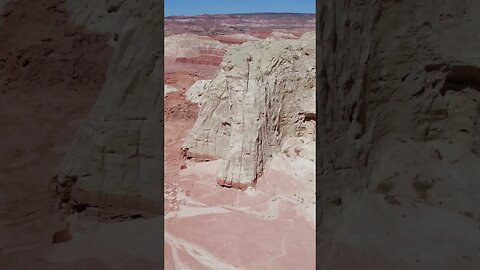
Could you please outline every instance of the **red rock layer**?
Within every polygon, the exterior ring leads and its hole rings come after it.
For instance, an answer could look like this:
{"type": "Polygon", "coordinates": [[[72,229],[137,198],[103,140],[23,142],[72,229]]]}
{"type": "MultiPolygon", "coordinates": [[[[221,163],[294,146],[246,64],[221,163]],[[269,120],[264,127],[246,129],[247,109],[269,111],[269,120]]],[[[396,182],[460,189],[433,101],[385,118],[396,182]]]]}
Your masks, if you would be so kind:
{"type": "Polygon", "coordinates": [[[169,93],[165,99],[164,106],[164,118],[166,122],[174,121],[179,120],[187,120],[196,119],[198,114],[198,109],[199,111],[198,105],[186,100],[184,96],[185,90],[169,93]]]}
{"type": "Polygon", "coordinates": [[[194,57],[188,58],[180,57],[175,60],[176,63],[192,64],[197,65],[203,65],[218,66],[222,63],[223,57],[209,56],[197,56],[199,57],[194,57]]]}
{"type": "MultiPolygon", "coordinates": [[[[172,86],[179,90],[187,90],[198,80],[211,79],[217,70],[217,66],[203,65],[194,65],[187,63],[174,62],[169,64],[166,64],[164,76],[164,84],[172,86]]],[[[166,99],[169,99],[168,94],[166,99]]]]}
{"type": "Polygon", "coordinates": [[[253,36],[258,38],[265,39],[272,35],[273,30],[272,29],[269,29],[265,30],[255,30],[249,33],[253,36]]]}
{"type": "Polygon", "coordinates": [[[200,54],[205,55],[213,55],[221,57],[225,54],[226,50],[222,49],[204,48],[203,48],[199,50],[200,54]]]}

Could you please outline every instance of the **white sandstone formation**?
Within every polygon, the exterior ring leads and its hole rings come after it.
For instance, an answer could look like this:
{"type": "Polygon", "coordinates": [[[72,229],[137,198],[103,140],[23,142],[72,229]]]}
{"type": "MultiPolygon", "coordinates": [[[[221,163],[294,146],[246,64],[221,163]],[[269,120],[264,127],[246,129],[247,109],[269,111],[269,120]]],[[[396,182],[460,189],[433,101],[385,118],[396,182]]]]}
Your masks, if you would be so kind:
{"type": "Polygon", "coordinates": [[[210,80],[198,80],[189,88],[185,94],[187,100],[191,101],[191,102],[199,104],[203,104],[205,100],[205,95],[209,90],[210,84],[210,80]]]}
{"type": "Polygon", "coordinates": [[[175,92],[179,91],[174,87],[169,85],[164,85],[164,96],[165,96],[169,93],[175,92]]]}
{"type": "Polygon", "coordinates": [[[296,36],[291,33],[287,33],[279,31],[273,31],[271,34],[271,36],[275,38],[286,39],[295,39],[298,37],[296,36]]]}
{"type": "Polygon", "coordinates": [[[265,164],[271,157],[273,152],[279,152],[283,141],[290,137],[307,136],[314,137],[315,105],[314,99],[315,87],[315,44],[314,33],[308,33],[298,40],[268,40],[248,42],[230,49],[226,54],[218,72],[209,84],[208,90],[203,94],[204,100],[197,122],[184,143],[184,153],[187,158],[220,158],[224,160],[224,164],[218,176],[219,185],[244,189],[254,184],[263,171],[265,164]]]}
{"type": "Polygon", "coordinates": [[[73,13],[72,17],[74,21],[96,31],[110,33],[114,53],[110,61],[106,81],[96,101],[87,118],[77,133],[70,148],[59,166],[57,174],[57,193],[66,209],[95,209],[100,216],[115,216],[139,212],[145,214],[159,214],[163,212],[162,197],[162,182],[163,170],[160,164],[163,160],[163,124],[162,106],[163,62],[161,56],[163,51],[162,22],[163,6],[152,0],[140,1],[84,1],[68,1],[67,7],[73,13]]]}

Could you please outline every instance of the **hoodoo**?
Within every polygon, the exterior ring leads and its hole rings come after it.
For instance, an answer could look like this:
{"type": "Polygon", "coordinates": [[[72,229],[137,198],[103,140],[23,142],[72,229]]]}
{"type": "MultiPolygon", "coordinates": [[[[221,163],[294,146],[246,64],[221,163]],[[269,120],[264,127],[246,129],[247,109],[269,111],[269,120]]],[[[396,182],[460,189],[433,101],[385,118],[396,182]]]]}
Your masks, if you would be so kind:
{"type": "Polygon", "coordinates": [[[209,89],[202,97],[203,103],[196,123],[183,146],[188,157],[202,156],[207,155],[223,159],[224,163],[218,175],[217,183],[223,186],[244,189],[255,184],[258,177],[262,174],[264,167],[274,152],[279,152],[282,144],[292,137],[305,137],[315,141],[315,35],[310,31],[297,40],[277,40],[270,38],[266,40],[248,42],[230,49],[226,54],[218,72],[205,89],[209,89]]]}

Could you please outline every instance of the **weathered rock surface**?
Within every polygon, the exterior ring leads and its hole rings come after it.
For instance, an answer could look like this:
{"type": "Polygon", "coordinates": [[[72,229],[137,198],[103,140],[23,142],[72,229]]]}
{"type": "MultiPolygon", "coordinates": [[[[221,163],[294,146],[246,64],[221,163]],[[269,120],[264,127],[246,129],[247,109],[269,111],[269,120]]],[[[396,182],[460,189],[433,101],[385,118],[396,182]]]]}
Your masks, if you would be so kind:
{"type": "Polygon", "coordinates": [[[183,147],[187,158],[199,156],[223,158],[225,162],[218,176],[218,184],[226,186],[232,186],[244,189],[253,184],[262,173],[264,165],[275,151],[279,151],[282,141],[287,138],[298,136],[315,118],[315,107],[313,102],[315,83],[315,42],[313,33],[308,33],[298,40],[272,40],[248,42],[233,48],[227,52],[219,71],[209,84],[198,119],[183,147]]]}
{"type": "Polygon", "coordinates": [[[317,264],[326,269],[369,269],[373,266],[383,269],[474,269],[480,265],[478,246],[480,239],[478,224],[480,216],[480,195],[478,141],[479,135],[479,52],[480,38],[478,34],[480,5],[474,1],[343,1],[319,1],[318,71],[319,83],[317,151],[319,201],[323,209],[323,220],[318,230],[317,264]]]}
{"type": "Polygon", "coordinates": [[[198,80],[189,88],[185,94],[186,99],[194,103],[203,104],[207,95],[205,94],[209,92],[210,84],[211,80],[198,80]]]}
{"type": "Polygon", "coordinates": [[[111,34],[114,47],[114,53],[110,62],[106,81],[100,94],[86,121],[79,130],[73,143],[59,167],[57,180],[59,196],[67,207],[77,211],[87,208],[98,211],[98,215],[112,216],[132,215],[138,211],[144,214],[162,214],[162,173],[160,164],[163,160],[162,115],[162,94],[163,64],[161,57],[163,47],[161,22],[163,7],[155,1],[143,1],[139,2],[123,1],[114,5],[108,1],[102,1],[94,6],[90,1],[70,1],[68,6],[74,14],[74,19],[93,29],[111,34]]]}
{"type": "Polygon", "coordinates": [[[162,163],[163,159],[163,128],[162,105],[163,63],[161,56],[163,48],[162,27],[163,5],[158,1],[67,1],[68,10],[73,13],[73,21],[96,31],[109,35],[113,53],[108,65],[106,80],[87,118],[82,124],[58,169],[55,181],[58,200],[55,211],[60,210],[66,228],[56,234],[54,241],[64,241],[49,248],[41,261],[43,266],[30,269],[67,269],[75,265],[83,269],[163,269],[163,260],[159,253],[162,249],[163,213],[162,163]]]}
{"type": "Polygon", "coordinates": [[[165,96],[169,93],[175,92],[178,91],[176,88],[168,85],[164,85],[164,96],[165,96]]]}

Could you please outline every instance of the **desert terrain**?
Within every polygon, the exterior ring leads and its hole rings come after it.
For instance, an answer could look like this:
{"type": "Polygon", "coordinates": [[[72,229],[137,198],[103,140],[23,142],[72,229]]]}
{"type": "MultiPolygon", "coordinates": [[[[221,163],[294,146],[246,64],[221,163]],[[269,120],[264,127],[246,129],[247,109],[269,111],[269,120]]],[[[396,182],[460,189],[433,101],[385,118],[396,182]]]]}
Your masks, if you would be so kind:
{"type": "MultiPolygon", "coordinates": [[[[287,144],[273,152],[266,166],[258,169],[262,175],[258,177],[250,175],[251,170],[255,174],[258,161],[249,162],[247,154],[262,158],[261,152],[269,145],[258,145],[260,151],[233,153],[235,145],[252,143],[249,137],[263,136],[242,129],[237,132],[222,127],[235,124],[232,119],[238,116],[245,120],[240,126],[252,125],[254,131],[257,127],[246,119],[250,115],[242,110],[251,111],[258,107],[267,108],[268,94],[261,98],[262,86],[269,89],[273,103],[284,92],[276,93],[267,82],[256,85],[255,80],[302,80],[311,84],[285,87],[285,93],[290,89],[305,89],[306,96],[298,97],[304,103],[308,99],[312,102],[309,112],[314,113],[314,56],[314,16],[301,14],[247,14],[243,15],[205,15],[193,17],[166,17],[165,22],[165,244],[165,269],[296,269],[313,269],[315,265],[315,242],[314,123],[310,128],[309,144],[287,144]],[[238,83],[238,91],[246,90],[260,96],[253,98],[250,104],[243,104],[248,100],[240,96],[238,108],[223,110],[222,102],[216,104],[216,97],[225,92],[232,93],[237,90],[226,87],[225,83],[232,86],[238,83]],[[302,65],[310,66],[309,72],[295,66],[289,67],[287,62],[276,61],[282,57],[288,58],[301,53],[308,55],[308,61],[302,58],[302,65]],[[253,70],[262,68],[268,61],[277,63],[266,67],[265,73],[254,74],[253,70]],[[243,67],[242,60],[250,55],[252,59],[251,68],[243,67]],[[236,79],[234,74],[242,74],[252,69],[247,77],[236,79]],[[222,180],[217,177],[222,170],[228,176],[222,180]],[[230,138],[232,142],[230,146],[224,142],[230,138]],[[277,50],[297,46],[295,49],[277,50]],[[209,140],[205,132],[213,135],[209,140]],[[290,72],[292,76],[281,78],[290,72]],[[240,174],[240,179],[231,179],[240,174]]],[[[275,112],[266,111],[258,114],[260,118],[269,112],[274,118],[275,112]]],[[[236,104],[235,98],[231,96],[226,104],[236,104]]],[[[301,107],[293,103],[285,105],[294,108],[301,107]]],[[[291,124],[281,122],[282,129],[291,124]]],[[[291,139],[303,137],[284,135],[291,139]]],[[[265,132],[265,137],[276,137],[265,132]]],[[[269,121],[262,117],[262,124],[269,121]]],[[[279,103],[271,107],[283,106],[279,103]]]]}

